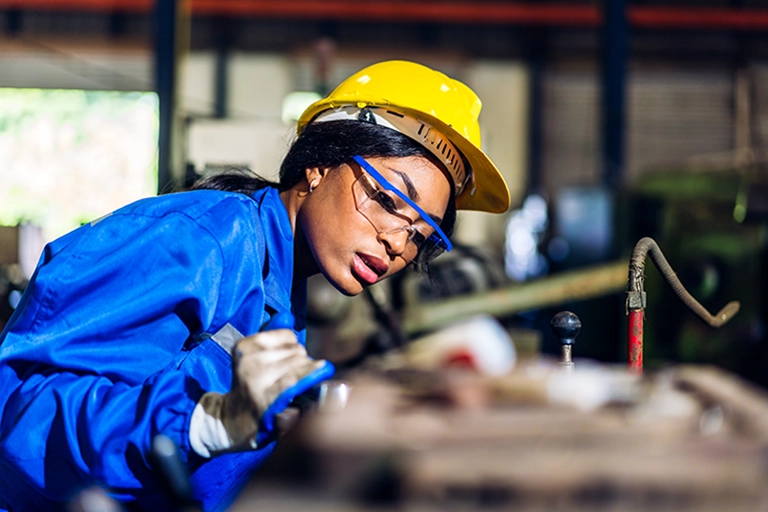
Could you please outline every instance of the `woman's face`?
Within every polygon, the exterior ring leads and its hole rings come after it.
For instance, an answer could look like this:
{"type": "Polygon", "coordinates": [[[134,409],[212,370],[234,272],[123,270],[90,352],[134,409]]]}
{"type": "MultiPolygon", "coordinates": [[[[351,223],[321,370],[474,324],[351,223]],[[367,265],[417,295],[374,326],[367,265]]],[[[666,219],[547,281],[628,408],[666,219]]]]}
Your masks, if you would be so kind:
{"type": "MultiPolygon", "coordinates": [[[[297,222],[319,269],[329,281],[344,294],[356,295],[366,287],[403,269],[415,256],[413,244],[408,243],[408,230],[382,229],[382,225],[412,226],[426,237],[434,231],[415,211],[407,207],[394,217],[378,218],[359,203],[366,197],[361,186],[354,183],[366,172],[354,162],[326,172],[308,171],[308,181],[316,183],[314,191],[307,196],[297,216],[297,222]]],[[[439,224],[450,200],[451,189],[447,178],[436,165],[426,158],[414,156],[410,157],[386,157],[366,159],[387,181],[409,197],[439,224]]],[[[397,196],[389,191],[390,196],[397,201],[397,196]]],[[[363,179],[371,180],[368,174],[363,179]]]]}

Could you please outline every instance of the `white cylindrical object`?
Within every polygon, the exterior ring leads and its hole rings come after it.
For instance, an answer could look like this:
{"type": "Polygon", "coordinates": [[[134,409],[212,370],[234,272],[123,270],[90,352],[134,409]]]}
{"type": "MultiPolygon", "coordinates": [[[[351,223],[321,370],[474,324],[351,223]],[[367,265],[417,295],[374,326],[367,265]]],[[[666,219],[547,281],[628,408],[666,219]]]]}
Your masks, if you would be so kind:
{"type": "Polygon", "coordinates": [[[490,375],[502,375],[512,370],[516,361],[516,351],[513,341],[504,327],[491,315],[477,315],[467,320],[461,321],[434,332],[409,344],[405,350],[405,355],[409,363],[417,367],[432,369],[444,367],[455,357],[466,357],[470,365],[481,374],[490,375]]]}

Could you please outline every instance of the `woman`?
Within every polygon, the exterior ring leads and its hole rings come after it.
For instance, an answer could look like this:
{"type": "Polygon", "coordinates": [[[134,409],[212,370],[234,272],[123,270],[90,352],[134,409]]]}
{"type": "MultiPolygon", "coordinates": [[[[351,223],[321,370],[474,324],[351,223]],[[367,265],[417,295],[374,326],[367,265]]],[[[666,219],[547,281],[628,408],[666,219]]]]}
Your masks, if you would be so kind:
{"type": "Polygon", "coordinates": [[[477,119],[482,104],[470,88],[415,62],[393,61],[372,65],[346,80],[326,98],[309,107],[297,124],[299,136],[282,162],[279,184],[237,175],[215,176],[196,185],[192,191],[141,200],[76,230],[47,245],[22,301],[0,339],[0,510],[48,509],[89,483],[103,484],[116,498],[143,508],[162,509],[164,496],[150,462],[152,438],[161,433],[175,441],[192,476],[195,495],[207,511],[227,507],[249,475],[275,447],[275,417],[298,395],[334,374],[330,363],[309,359],[303,346],[306,279],[319,271],[340,291],[351,296],[412,264],[423,264],[449,248],[456,208],[504,212],[510,203],[507,188],[497,169],[481,150],[477,119]]]}

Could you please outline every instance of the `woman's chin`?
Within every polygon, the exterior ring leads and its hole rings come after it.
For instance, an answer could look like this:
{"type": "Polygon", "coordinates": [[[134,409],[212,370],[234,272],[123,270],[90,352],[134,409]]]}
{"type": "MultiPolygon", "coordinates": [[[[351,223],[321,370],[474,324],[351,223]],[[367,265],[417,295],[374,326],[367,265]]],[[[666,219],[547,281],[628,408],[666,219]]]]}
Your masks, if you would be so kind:
{"type": "Polygon", "coordinates": [[[341,293],[346,296],[355,296],[359,294],[364,290],[366,285],[359,280],[351,273],[346,273],[345,275],[337,276],[332,275],[329,273],[323,272],[324,278],[341,293]]]}

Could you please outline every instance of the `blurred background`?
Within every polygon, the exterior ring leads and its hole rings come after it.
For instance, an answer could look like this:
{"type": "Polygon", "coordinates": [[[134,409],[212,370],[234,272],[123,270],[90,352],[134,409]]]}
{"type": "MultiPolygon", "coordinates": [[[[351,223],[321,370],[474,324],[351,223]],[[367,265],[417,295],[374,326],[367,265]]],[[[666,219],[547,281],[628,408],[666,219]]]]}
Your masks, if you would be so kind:
{"type": "Polygon", "coordinates": [[[768,175],[765,168],[768,137],[768,2],[757,0],[615,0],[595,1],[345,0],[0,0],[0,225],[0,325],[10,317],[45,242],[136,199],[186,187],[200,175],[239,165],[271,179],[294,136],[294,122],[303,109],[352,73],[369,64],[392,58],[420,61],[470,85],[484,101],[481,123],[484,148],[505,175],[514,203],[506,215],[461,213],[455,237],[458,249],[436,261],[429,276],[409,272],[354,299],[341,296],[320,279],[312,279],[309,310],[311,351],[344,367],[357,365],[366,355],[387,350],[465,315],[488,311],[503,322],[521,353],[555,353],[561,348],[547,326],[555,312],[567,308],[580,315],[583,326],[574,354],[609,363],[627,359],[625,297],[628,257],[636,240],[653,236],[688,289],[712,312],[731,300],[740,300],[742,310],[732,322],[715,332],[692,315],[670,291],[652,265],[647,266],[646,365],[652,368],[678,361],[716,363],[761,384],[768,385],[768,271],[768,175]]]}

